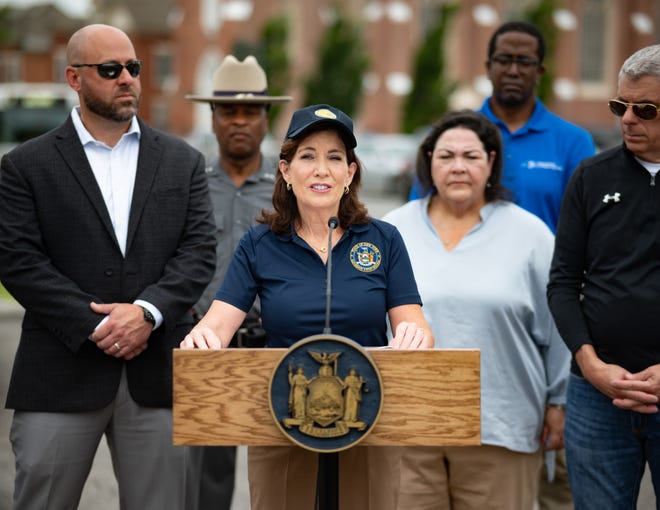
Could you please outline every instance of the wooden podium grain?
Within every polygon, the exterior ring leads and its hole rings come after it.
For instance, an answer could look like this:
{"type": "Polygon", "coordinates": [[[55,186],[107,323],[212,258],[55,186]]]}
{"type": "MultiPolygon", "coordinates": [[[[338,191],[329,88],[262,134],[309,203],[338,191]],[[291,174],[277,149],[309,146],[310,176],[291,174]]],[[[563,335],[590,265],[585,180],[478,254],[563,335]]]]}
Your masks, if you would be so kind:
{"type": "MultiPolygon", "coordinates": [[[[383,387],[383,408],[376,424],[360,445],[393,445],[460,446],[480,444],[480,351],[471,349],[461,350],[430,349],[423,350],[367,349],[381,372],[383,387]]],[[[269,383],[272,372],[286,353],[287,349],[252,349],[186,350],[176,349],[174,353],[173,394],[173,439],[175,445],[234,445],[267,446],[294,444],[277,428],[269,408],[269,383]]]]}

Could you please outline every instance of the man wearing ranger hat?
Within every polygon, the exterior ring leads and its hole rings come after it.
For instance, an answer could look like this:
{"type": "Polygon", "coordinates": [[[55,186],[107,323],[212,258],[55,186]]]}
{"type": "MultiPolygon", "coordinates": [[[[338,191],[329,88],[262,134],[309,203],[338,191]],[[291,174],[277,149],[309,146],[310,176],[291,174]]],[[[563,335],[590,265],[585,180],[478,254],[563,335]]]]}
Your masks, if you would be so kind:
{"type": "MultiPolygon", "coordinates": [[[[187,99],[210,104],[212,125],[219,147],[219,156],[206,169],[217,229],[217,264],[215,276],[193,309],[198,318],[207,312],[222,281],[238,241],[263,209],[271,209],[273,188],[277,168],[275,162],[267,161],[261,152],[261,144],[268,130],[268,111],[271,104],[288,102],[291,96],[268,96],[266,75],[254,56],[247,56],[243,62],[228,54],[212,76],[213,93],[207,96],[187,95],[187,99]]],[[[233,494],[236,447],[196,447],[192,458],[199,470],[199,510],[229,510],[233,494]]],[[[233,346],[257,346],[264,340],[259,321],[259,307],[257,302],[232,341],[233,346]]]]}

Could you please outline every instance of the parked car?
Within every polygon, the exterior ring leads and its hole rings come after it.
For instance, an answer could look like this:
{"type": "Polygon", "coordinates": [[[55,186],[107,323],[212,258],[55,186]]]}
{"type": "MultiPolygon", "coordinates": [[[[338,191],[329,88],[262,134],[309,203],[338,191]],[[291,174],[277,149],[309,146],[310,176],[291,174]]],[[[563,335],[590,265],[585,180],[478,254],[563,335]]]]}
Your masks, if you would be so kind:
{"type": "Polygon", "coordinates": [[[20,143],[48,131],[61,124],[71,112],[72,107],[78,103],[78,98],[76,94],[67,84],[57,83],[34,83],[13,82],[0,84],[0,155],[4,154],[20,143]]]}
{"type": "Polygon", "coordinates": [[[593,127],[589,127],[587,128],[590,133],[591,134],[595,144],[597,152],[600,152],[604,150],[622,144],[622,137],[620,129],[616,126],[611,128],[593,127]]]}
{"type": "Polygon", "coordinates": [[[421,139],[419,135],[366,133],[358,136],[358,144],[356,152],[363,166],[363,190],[369,194],[382,194],[395,195],[407,198],[415,173],[415,162],[417,149],[421,139]]]}

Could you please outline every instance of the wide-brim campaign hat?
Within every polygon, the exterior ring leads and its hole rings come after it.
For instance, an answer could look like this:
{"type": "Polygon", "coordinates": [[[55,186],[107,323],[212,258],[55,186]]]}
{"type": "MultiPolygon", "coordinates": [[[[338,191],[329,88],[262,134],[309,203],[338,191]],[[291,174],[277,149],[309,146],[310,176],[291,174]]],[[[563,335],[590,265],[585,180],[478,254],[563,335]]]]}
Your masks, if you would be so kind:
{"type": "Polygon", "coordinates": [[[232,55],[227,55],[212,76],[213,93],[209,96],[197,95],[186,95],[185,98],[194,101],[216,103],[283,103],[291,100],[291,96],[269,96],[266,75],[254,56],[248,56],[241,63],[232,55]]]}
{"type": "Polygon", "coordinates": [[[353,149],[358,145],[353,130],[353,123],[350,117],[339,109],[326,104],[318,104],[305,107],[295,111],[292,116],[285,138],[297,139],[303,137],[312,127],[324,125],[337,129],[340,133],[346,144],[349,149],[353,149]]]}

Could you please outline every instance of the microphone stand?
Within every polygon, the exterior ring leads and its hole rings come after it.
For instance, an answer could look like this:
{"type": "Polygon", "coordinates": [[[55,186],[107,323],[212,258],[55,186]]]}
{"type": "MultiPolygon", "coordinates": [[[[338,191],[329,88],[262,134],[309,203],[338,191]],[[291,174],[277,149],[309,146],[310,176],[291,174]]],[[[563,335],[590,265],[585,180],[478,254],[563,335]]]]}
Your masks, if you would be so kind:
{"type": "Polygon", "coordinates": [[[323,334],[330,334],[332,333],[330,325],[331,302],[332,274],[332,241],[333,231],[337,228],[339,221],[337,217],[333,216],[328,220],[329,232],[327,254],[328,252],[327,263],[326,301],[325,316],[325,326],[323,330],[323,334]]]}
{"type": "MultiPolygon", "coordinates": [[[[339,510],[338,500],[339,487],[338,478],[338,452],[318,453],[317,493],[316,510],[339,510]]],[[[332,333],[330,325],[331,296],[332,280],[332,241],[333,231],[339,226],[339,221],[337,217],[333,216],[328,221],[329,228],[326,270],[327,268],[326,297],[325,326],[322,333],[330,335],[332,333]]]]}

